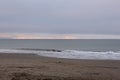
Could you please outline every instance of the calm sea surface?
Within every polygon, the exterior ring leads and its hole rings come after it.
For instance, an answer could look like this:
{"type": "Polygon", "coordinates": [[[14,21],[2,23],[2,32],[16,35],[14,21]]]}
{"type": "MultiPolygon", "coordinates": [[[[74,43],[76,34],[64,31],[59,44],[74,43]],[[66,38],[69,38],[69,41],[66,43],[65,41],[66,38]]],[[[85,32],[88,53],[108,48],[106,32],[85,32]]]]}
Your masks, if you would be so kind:
{"type": "Polygon", "coordinates": [[[75,50],[90,51],[120,51],[120,40],[113,40],[111,39],[107,40],[109,39],[101,40],[90,40],[86,39],[85,41],[85,39],[79,40],[80,39],[76,40],[23,40],[7,39],[0,39],[0,49],[18,49],[23,48],[38,49],[51,49],[66,50],[75,50]]]}

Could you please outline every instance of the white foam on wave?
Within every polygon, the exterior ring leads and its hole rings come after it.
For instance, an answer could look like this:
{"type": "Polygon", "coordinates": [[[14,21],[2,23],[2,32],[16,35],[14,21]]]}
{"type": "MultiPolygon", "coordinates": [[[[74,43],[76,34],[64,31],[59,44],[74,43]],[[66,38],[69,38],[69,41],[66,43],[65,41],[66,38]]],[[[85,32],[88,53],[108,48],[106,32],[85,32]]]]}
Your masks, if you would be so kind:
{"type": "Polygon", "coordinates": [[[48,51],[33,50],[26,50],[12,49],[0,49],[0,53],[32,53],[37,54],[41,56],[51,57],[60,58],[75,59],[88,59],[103,60],[120,60],[120,51],[115,52],[111,51],[101,52],[88,51],[84,51],[70,50],[65,50],[60,52],[48,51]]]}
{"type": "Polygon", "coordinates": [[[0,49],[0,53],[31,53],[31,51],[23,50],[11,49],[0,49]]]}

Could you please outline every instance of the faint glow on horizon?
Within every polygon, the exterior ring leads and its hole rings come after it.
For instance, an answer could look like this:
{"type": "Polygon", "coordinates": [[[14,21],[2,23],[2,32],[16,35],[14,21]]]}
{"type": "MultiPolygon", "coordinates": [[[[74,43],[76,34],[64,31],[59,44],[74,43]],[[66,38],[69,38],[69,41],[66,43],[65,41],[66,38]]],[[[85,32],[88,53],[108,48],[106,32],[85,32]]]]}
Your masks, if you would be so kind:
{"type": "Polygon", "coordinates": [[[47,34],[33,33],[34,34],[30,33],[0,33],[0,39],[120,39],[120,35],[109,35],[95,34],[47,34]]]}

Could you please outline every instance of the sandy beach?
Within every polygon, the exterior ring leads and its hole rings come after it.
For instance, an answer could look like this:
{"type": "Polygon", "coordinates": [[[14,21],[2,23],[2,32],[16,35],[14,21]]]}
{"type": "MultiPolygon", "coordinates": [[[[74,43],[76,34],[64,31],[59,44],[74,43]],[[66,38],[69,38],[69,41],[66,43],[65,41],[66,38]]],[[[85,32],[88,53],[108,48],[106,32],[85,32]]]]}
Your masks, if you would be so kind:
{"type": "Polygon", "coordinates": [[[79,60],[65,59],[61,59],[53,58],[43,57],[33,54],[16,54],[0,53],[0,80],[120,80],[120,61],[114,60],[79,60]]]}

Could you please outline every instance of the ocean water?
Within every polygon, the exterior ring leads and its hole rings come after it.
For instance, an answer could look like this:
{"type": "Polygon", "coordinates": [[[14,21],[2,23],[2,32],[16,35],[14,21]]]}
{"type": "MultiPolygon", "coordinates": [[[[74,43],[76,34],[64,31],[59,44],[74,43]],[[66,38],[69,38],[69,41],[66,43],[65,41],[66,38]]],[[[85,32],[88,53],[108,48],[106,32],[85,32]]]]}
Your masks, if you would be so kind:
{"type": "Polygon", "coordinates": [[[55,40],[44,40],[46,39],[38,40],[24,40],[8,39],[0,39],[0,53],[31,53],[37,54],[41,56],[53,57],[60,58],[78,59],[90,59],[111,60],[120,60],[120,40],[116,39],[85,39],[69,40],[59,40],[61,39],[55,40]]]}

